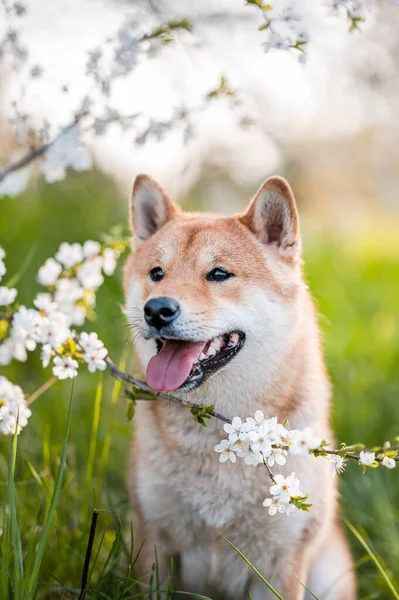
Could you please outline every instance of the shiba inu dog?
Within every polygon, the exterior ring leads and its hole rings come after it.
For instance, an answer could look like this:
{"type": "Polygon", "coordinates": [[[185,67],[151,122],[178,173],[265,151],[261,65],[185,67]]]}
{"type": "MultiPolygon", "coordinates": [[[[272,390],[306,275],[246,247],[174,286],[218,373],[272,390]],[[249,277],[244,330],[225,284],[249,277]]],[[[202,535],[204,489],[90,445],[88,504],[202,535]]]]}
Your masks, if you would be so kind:
{"type": "MultiPolygon", "coordinates": [[[[214,405],[216,411],[230,418],[251,416],[260,408],[267,417],[277,416],[280,423],[288,418],[290,429],[310,426],[321,439],[333,440],[329,425],[330,387],[323,360],[314,307],[302,275],[299,216],[289,183],[278,177],[269,178],[258,191],[245,213],[231,216],[182,212],[152,178],[139,174],[134,184],[130,208],[135,247],[125,266],[126,313],[134,331],[137,357],[148,384],[156,391],[171,392],[198,405],[214,405]]],[[[230,600],[275,598],[245,562],[225,542],[222,535],[240,549],[285,600],[305,599],[305,585],[322,600],[354,600],[356,593],[350,553],[338,523],[336,486],[327,459],[295,456],[279,472],[286,476],[294,471],[313,506],[309,513],[270,516],[262,504],[271,484],[264,469],[247,466],[243,462],[220,464],[213,447],[224,437],[222,423],[212,418],[206,430],[193,421],[189,410],[161,399],[138,404],[130,477],[130,491],[137,518],[136,540],[146,539],[139,566],[140,573],[150,570],[156,546],[161,580],[166,577],[171,556],[175,559],[178,589],[230,600]]]]}

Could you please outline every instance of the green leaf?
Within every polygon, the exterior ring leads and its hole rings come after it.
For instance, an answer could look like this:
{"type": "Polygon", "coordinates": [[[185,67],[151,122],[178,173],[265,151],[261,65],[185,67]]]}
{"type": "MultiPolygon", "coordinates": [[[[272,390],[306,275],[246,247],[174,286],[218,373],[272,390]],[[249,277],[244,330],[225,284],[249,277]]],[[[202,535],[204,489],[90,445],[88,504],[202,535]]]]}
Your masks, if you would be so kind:
{"type": "Polygon", "coordinates": [[[210,414],[214,409],[214,405],[211,405],[202,407],[195,406],[190,408],[190,411],[195,421],[204,427],[206,427],[206,419],[209,419],[213,416],[210,414]]]}
{"type": "Polygon", "coordinates": [[[130,401],[127,406],[126,413],[127,420],[130,421],[134,418],[135,412],[135,401],[130,401]]]}
{"type": "Polygon", "coordinates": [[[46,521],[44,525],[36,551],[36,556],[28,586],[29,592],[28,600],[35,600],[38,580],[43,559],[48,543],[55,516],[56,508],[60,497],[67,456],[68,443],[72,412],[73,384],[73,379],[69,403],[67,419],[59,467],[55,485],[46,521]]]}

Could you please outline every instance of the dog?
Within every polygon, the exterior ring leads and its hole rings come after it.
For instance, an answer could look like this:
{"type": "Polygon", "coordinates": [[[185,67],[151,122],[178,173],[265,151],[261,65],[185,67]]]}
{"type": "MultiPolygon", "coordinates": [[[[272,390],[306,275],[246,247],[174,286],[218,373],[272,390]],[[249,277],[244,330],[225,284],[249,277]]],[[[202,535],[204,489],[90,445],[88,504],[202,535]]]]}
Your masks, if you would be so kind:
{"type": "MultiPolygon", "coordinates": [[[[302,273],[300,226],[296,204],[290,185],[281,177],[271,177],[263,184],[244,213],[231,216],[183,212],[151,177],[140,174],[134,182],[130,206],[134,248],[123,269],[127,316],[135,335],[135,348],[138,362],[150,388],[202,406],[214,405],[216,411],[229,418],[252,416],[260,408],[267,417],[277,416],[280,423],[288,419],[290,430],[310,426],[321,439],[333,440],[329,422],[330,386],[323,358],[315,310],[302,273]]],[[[160,398],[136,405],[136,427],[130,464],[129,489],[136,516],[135,539],[146,540],[137,564],[139,575],[151,570],[156,549],[160,580],[165,580],[173,556],[178,589],[228,600],[263,600],[276,597],[223,538],[236,546],[285,600],[303,600],[306,596],[305,584],[320,600],[355,600],[356,586],[350,552],[339,523],[336,486],[329,461],[322,458],[294,456],[278,471],[287,476],[294,470],[312,505],[310,512],[271,516],[261,502],[268,496],[271,483],[264,468],[244,465],[244,460],[221,465],[213,447],[225,436],[221,422],[212,417],[205,429],[194,421],[188,409],[160,398]]]]}

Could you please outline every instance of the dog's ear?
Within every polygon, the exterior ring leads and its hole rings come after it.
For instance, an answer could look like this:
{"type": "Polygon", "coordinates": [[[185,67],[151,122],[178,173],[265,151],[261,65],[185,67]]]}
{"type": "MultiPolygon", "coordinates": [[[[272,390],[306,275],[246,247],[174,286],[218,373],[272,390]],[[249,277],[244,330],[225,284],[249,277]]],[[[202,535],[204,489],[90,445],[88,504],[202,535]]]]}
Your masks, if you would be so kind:
{"type": "Polygon", "coordinates": [[[148,239],[153,235],[167,222],[179,214],[180,210],[156,181],[146,174],[141,174],[136,177],[133,187],[130,206],[131,226],[135,236],[136,244],[148,239]]]}
{"type": "Polygon", "coordinates": [[[253,199],[246,213],[240,217],[240,221],[247,227],[265,244],[274,244],[284,250],[299,251],[300,243],[299,222],[299,218],[293,193],[287,181],[280,177],[270,177],[260,188],[253,199]]]}

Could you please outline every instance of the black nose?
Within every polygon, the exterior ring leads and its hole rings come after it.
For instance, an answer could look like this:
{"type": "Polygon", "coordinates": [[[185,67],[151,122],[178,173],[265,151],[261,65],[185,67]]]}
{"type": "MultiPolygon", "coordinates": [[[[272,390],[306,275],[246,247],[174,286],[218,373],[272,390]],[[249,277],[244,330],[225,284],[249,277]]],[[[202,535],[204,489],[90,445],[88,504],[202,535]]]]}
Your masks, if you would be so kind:
{"type": "Polygon", "coordinates": [[[160,297],[149,300],[144,307],[145,322],[159,330],[170,323],[177,318],[180,313],[180,307],[178,302],[172,298],[164,297],[160,297]]]}

